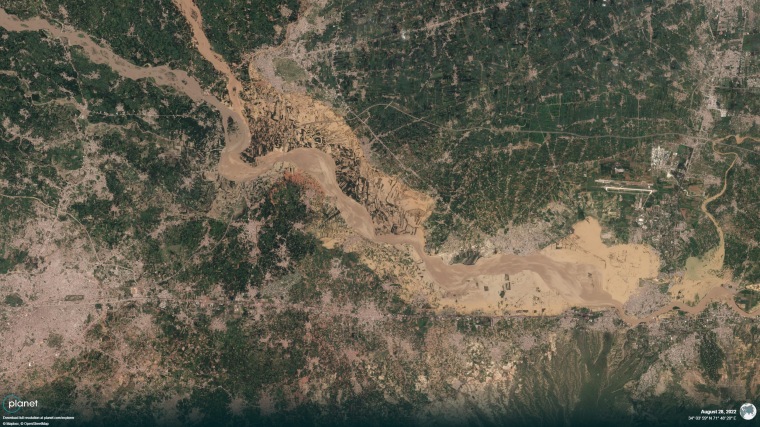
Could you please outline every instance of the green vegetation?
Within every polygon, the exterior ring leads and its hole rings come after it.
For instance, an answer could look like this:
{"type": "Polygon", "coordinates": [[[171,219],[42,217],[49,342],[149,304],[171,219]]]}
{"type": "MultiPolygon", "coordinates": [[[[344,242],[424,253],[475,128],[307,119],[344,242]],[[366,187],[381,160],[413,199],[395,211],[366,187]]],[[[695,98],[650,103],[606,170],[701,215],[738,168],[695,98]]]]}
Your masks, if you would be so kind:
{"type": "MultiPolygon", "coordinates": [[[[263,45],[276,45],[284,38],[286,26],[297,19],[299,8],[299,0],[263,0],[259,1],[243,0],[195,0],[197,5],[203,17],[204,30],[215,51],[220,53],[228,62],[234,65],[242,65],[243,58],[246,54],[263,45]],[[281,29],[276,32],[276,25],[281,29]]],[[[243,72],[243,78],[248,74],[243,72]]]]}
{"type": "Polygon", "coordinates": [[[97,350],[91,350],[85,352],[80,355],[77,361],[76,372],[82,375],[86,375],[98,377],[108,377],[113,371],[115,361],[111,359],[111,357],[97,350]]]}
{"type": "Polygon", "coordinates": [[[15,266],[20,264],[24,262],[27,257],[27,251],[12,250],[3,257],[0,257],[0,274],[5,274],[12,270],[15,266]]]}
{"type": "Polygon", "coordinates": [[[83,141],[74,141],[74,142],[51,148],[47,152],[52,163],[58,165],[66,170],[76,170],[81,168],[83,164],[83,141]]]}
{"type": "MultiPolygon", "coordinates": [[[[84,52],[40,33],[0,33],[0,124],[0,180],[4,186],[0,200],[0,273],[32,276],[50,265],[32,245],[58,245],[68,273],[95,279],[99,303],[80,293],[58,296],[84,324],[81,337],[47,332],[45,353],[60,353],[54,363],[35,365],[14,391],[41,401],[40,415],[73,415],[81,404],[93,418],[134,426],[166,423],[155,414],[177,414],[178,423],[206,425],[223,420],[230,425],[380,425],[449,422],[525,425],[574,422],[628,425],[673,424],[699,407],[683,389],[698,369],[708,381],[693,388],[728,407],[744,392],[751,401],[758,329],[755,320],[726,316],[721,305],[696,318],[687,314],[628,329],[610,312],[579,308],[561,317],[503,318],[437,312],[425,298],[407,299],[394,272],[370,269],[356,253],[323,247],[315,232],[344,227],[329,199],[306,190],[289,173],[243,184],[211,177],[222,143],[219,114],[148,80],[132,81],[88,60],[84,52]],[[39,220],[52,238],[29,242],[39,220]],[[461,408],[461,419],[442,418],[441,408],[461,408]],[[717,386],[724,374],[735,384],[729,392],[717,386]]],[[[556,234],[584,216],[608,212],[605,223],[621,241],[637,236],[638,198],[604,192],[592,182],[601,175],[648,176],[651,147],[702,127],[693,109],[701,102],[688,57],[707,14],[691,4],[581,4],[414,2],[403,4],[351,0],[327,3],[321,17],[332,21],[322,35],[308,34],[300,41],[318,53],[308,69],[319,78],[307,83],[302,65],[288,58],[274,61],[278,75],[343,97],[331,100],[344,109],[353,126],[371,140],[385,169],[405,174],[391,151],[419,176],[408,174],[406,180],[437,195],[440,202],[429,223],[434,246],[454,235],[489,233],[525,221],[545,221],[556,234]],[[545,209],[550,201],[565,205],[564,214],[545,209]]],[[[137,64],[169,64],[202,75],[207,88],[218,81],[189,46],[189,31],[169,1],[82,2],[57,0],[44,3],[11,0],[8,10],[24,15],[42,13],[94,33],[137,64]]],[[[743,284],[760,281],[757,247],[758,162],[754,143],[747,140],[725,196],[709,206],[726,232],[726,265],[743,284]]],[[[284,27],[302,11],[298,3],[197,0],[212,41],[229,60],[240,63],[253,48],[282,41],[284,27]]],[[[657,235],[679,243],[666,256],[670,267],[717,244],[714,226],[699,213],[699,202],[676,183],[654,179],[658,192],[646,201],[645,208],[660,207],[665,228],[684,221],[684,232],[657,235]]],[[[36,289],[24,290],[24,297],[5,287],[0,327],[35,308],[36,289]]],[[[750,114],[756,108],[746,81],[737,81],[718,97],[733,113],[750,114]]],[[[728,163],[701,149],[705,171],[718,178],[728,163]]],[[[748,309],[757,305],[757,293],[743,287],[736,300],[748,309]]],[[[477,250],[461,250],[454,261],[470,265],[481,255],[477,250]]],[[[673,142],[679,168],[694,153],[673,142]]]]}
{"type": "Polygon", "coordinates": [[[18,307],[23,306],[24,302],[22,298],[19,294],[15,293],[10,294],[6,295],[5,300],[4,300],[6,305],[13,307],[18,307]]]}
{"type": "Polygon", "coordinates": [[[77,385],[73,377],[65,375],[43,384],[28,391],[29,395],[34,395],[40,403],[39,407],[26,413],[29,415],[37,415],[48,414],[45,416],[70,416],[72,407],[74,406],[77,395],[77,385]]]}
{"type": "Polygon", "coordinates": [[[47,339],[47,343],[48,347],[53,348],[59,349],[62,347],[63,341],[63,336],[60,334],[55,333],[51,333],[48,337],[47,339]]]}
{"type": "MultiPolygon", "coordinates": [[[[0,91],[6,101],[0,111],[0,116],[9,126],[3,128],[2,153],[7,161],[0,163],[0,177],[11,183],[4,191],[6,195],[33,197],[52,207],[59,203],[59,189],[66,184],[61,174],[82,168],[84,146],[98,144],[105,152],[122,156],[128,164],[118,160],[100,165],[114,199],[103,199],[91,194],[72,204],[72,209],[96,235],[112,246],[138,226],[135,219],[144,217],[131,213],[137,202],[155,197],[164,190],[176,193],[191,208],[204,207],[209,201],[208,189],[197,179],[189,189],[178,189],[180,176],[186,176],[200,164],[208,164],[214,161],[208,148],[220,144],[218,114],[206,106],[194,104],[187,98],[144,81],[123,80],[105,66],[93,64],[76,47],[68,51],[57,42],[47,38],[41,33],[10,33],[0,30],[7,43],[0,47],[0,69],[13,69],[14,73],[0,75],[0,91]],[[185,136],[193,145],[184,145],[176,156],[159,155],[173,149],[165,141],[185,136]],[[34,145],[30,140],[7,133],[12,126],[19,126],[19,133],[46,140],[47,146],[34,145]],[[87,102],[90,113],[87,121],[80,119],[75,105],[87,102]],[[153,123],[138,118],[145,109],[152,109],[159,115],[153,123]],[[140,174],[146,174],[151,178],[146,184],[135,179],[140,174]],[[128,196],[127,182],[137,196],[128,196]],[[100,132],[102,126],[110,127],[110,131],[100,132]],[[71,61],[58,60],[68,55],[71,61]]],[[[33,201],[26,199],[4,199],[0,203],[8,207],[9,214],[4,220],[20,225],[33,201]]]]}
{"type": "Polygon", "coordinates": [[[185,423],[189,422],[190,411],[199,410],[203,417],[199,424],[203,425],[218,424],[220,420],[229,420],[232,414],[230,412],[230,396],[222,387],[213,389],[204,389],[198,388],[193,390],[191,397],[182,401],[178,404],[181,412],[179,420],[185,423]]]}
{"type": "Polygon", "coordinates": [[[24,19],[28,19],[40,13],[41,7],[40,1],[32,0],[8,0],[3,3],[3,8],[9,13],[17,15],[24,19]]]}
{"type": "Polygon", "coordinates": [[[273,61],[276,74],[288,82],[301,81],[307,79],[307,74],[295,61],[285,58],[275,58],[273,61]]]}
{"type": "Polygon", "coordinates": [[[138,65],[167,65],[173,68],[188,70],[191,74],[198,78],[202,85],[219,93],[224,90],[224,82],[221,75],[200,54],[192,45],[192,34],[189,25],[182,19],[179,11],[170,0],[134,0],[114,2],[103,0],[48,0],[42,8],[38,2],[14,0],[6,11],[24,17],[29,17],[35,14],[42,14],[44,18],[67,24],[90,35],[96,40],[105,40],[115,53],[138,65]]]}
{"type": "Polygon", "coordinates": [[[728,110],[737,114],[752,114],[760,111],[760,88],[749,87],[747,79],[736,78],[723,80],[716,89],[716,93],[719,95],[721,104],[728,110]]]}
{"type": "Polygon", "coordinates": [[[706,377],[717,382],[721,375],[720,371],[721,371],[724,365],[725,357],[725,353],[718,343],[716,333],[712,331],[707,331],[702,334],[699,350],[699,354],[700,366],[706,377]]]}
{"type": "Polygon", "coordinates": [[[754,54],[760,53],[760,33],[755,33],[751,34],[744,35],[743,44],[743,50],[746,51],[751,52],[754,54]]]}
{"type": "Polygon", "coordinates": [[[436,213],[429,219],[431,246],[439,246],[451,232],[462,235],[474,225],[489,235],[512,221],[519,223],[538,216],[550,201],[558,200],[574,207],[573,192],[593,162],[613,159],[643,141],[648,148],[675,133],[687,133],[699,127],[689,106],[699,102],[695,78],[685,70],[690,63],[687,53],[698,39],[695,27],[706,18],[702,9],[690,3],[646,6],[638,2],[618,2],[610,9],[598,1],[592,4],[510,3],[503,7],[489,1],[431,6],[426,1],[414,1],[401,8],[385,3],[358,0],[330,2],[321,15],[338,19],[323,35],[306,38],[321,60],[311,70],[325,90],[342,94],[331,102],[346,110],[351,126],[369,139],[386,169],[405,176],[408,182],[437,194],[436,213]],[[652,7],[651,27],[645,27],[647,8],[652,7]],[[667,134],[655,140],[645,136],[654,134],[667,134]],[[341,48],[329,49],[332,42],[341,48]]]}
{"type": "Polygon", "coordinates": [[[473,265],[481,256],[480,252],[474,249],[467,249],[455,255],[452,259],[452,263],[460,263],[466,265],[473,265]]]}
{"type": "MultiPolygon", "coordinates": [[[[709,209],[721,224],[729,224],[724,228],[726,247],[725,265],[733,271],[733,277],[741,283],[748,284],[760,283],[760,249],[756,242],[760,241],[760,216],[756,213],[760,202],[760,190],[758,178],[760,174],[760,156],[756,152],[744,150],[735,150],[739,156],[737,165],[729,172],[727,189],[724,195],[709,205],[709,209]]],[[[733,160],[733,155],[726,155],[726,163],[733,160]]],[[[740,148],[747,148],[757,144],[751,145],[746,143],[740,148]]],[[[727,152],[731,152],[730,146],[722,147],[727,152]]]]}
{"type": "Polygon", "coordinates": [[[753,290],[748,289],[744,289],[739,291],[735,297],[736,303],[746,311],[749,312],[753,310],[760,302],[760,292],[753,290]]]}

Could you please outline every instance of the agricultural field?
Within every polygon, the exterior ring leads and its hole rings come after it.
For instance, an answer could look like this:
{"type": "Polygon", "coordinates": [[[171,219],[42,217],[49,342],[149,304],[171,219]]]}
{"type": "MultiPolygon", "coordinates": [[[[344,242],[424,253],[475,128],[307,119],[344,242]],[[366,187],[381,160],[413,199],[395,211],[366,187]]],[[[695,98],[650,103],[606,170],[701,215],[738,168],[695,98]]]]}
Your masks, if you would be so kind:
{"type": "Polygon", "coordinates": [[[347,114],[347,120],[365,137],[385,167],[403,174],[406,167],[417,172],[407,178],[411,184],[437,195],[436,213],[430,218],[430,248],[439,247],[448,237],[478,230],[490,235],[506,225],[538,220],[552,200],[576,210],[579,203],[574,197],[585,178],[600,171],[604,164],[627,157],[631,152],[677,141],[700,130],[704,119],[695,113],[703,101],[696,69],[700,56],[693,52],[706,11],[697,5],[683,2],[665,6],[628,2],[580,4],[476,2],[456,7],[447,3],[411,2],[402,6],[356,1],[328,6],[322,11],[334,24],[313,40],[314,47],[302,54],[320,91],[347,114]]]}
{"type": "Polygon", "coordinates": [[[677,1],[668,3],[603,0],[588,3],[323,0],[127,0],[120,2],[7,0],[0,8],[0,257],[0,391],[40,402],[23,416],[74,416],[80,425],[632,425],[686,425],[703,410],[734,408],[760,399],[757,308],[760,303],[760,7],[752,2],[677,1]]]}

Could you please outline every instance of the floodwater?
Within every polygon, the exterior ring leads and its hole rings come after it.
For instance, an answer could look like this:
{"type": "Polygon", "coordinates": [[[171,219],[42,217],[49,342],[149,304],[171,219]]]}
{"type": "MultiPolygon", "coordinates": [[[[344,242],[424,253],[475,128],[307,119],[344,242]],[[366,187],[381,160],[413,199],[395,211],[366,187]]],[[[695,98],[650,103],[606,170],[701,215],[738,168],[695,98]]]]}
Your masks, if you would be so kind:
{"type": "MultiPolygon", "coordinates": [[[[224,60],[212,48],[202,29],[202,16],[191,0],[174,0],[192,29],[196,48],[209,62],[228,79],[227,89],[230,105],[204,91],[196,80],[185,72],[165,67],[141,67],[134,65],[93,41],[89,36],[73,29],[57,26],[39,18],[22,21],[0,9],[0,26],[10,31],[45,31],[68,44],[81,46],[92,62],[107,65],[122,76],[131,79],[151,78],[159,85],[169,86],[199,102],[205,102],[220,111],[225,128],[226,144],[218,168],[221,175],[233,181],[250,181],[270,170],[276,162],[289,162],[314,177],[335,203],[347,225],[364,238],[379,243],[410,246],[434,281],[445,290],[462,292],[463,285],[468,279],[485,275],[514,274],[526,271],[535,272],[544,283],[558,294],[570,305],[592,307],[615,307],[626,322],[632,325],[655,318],[672,309],[668,306],[642,320],[626,315],[622,308],[622,303],[605,290],[604,272],[592,262],[585,263],[580,259],[561,261],[545,254],[521,256],[503,254],[481,259],[474,265],[447,265],[441,257],[427,254],[424,250],[424,232],[412,236],[376,235],[374,224],[366,208],[343,193],[336,180],[335,163],[331,156],[317,149],[301,148],[286,152],[273,152],[257,159],[255,166],[244,162],[239,155],[250,144],[251,138],[245,112],[245,103],[241,97],[243,87],[224,60]],[[226,128],[228,117],[236,123],[235,132],[226,128]]],[[[696,307],[679,307],[684,311],[696,313],[702,310],[709,301],[724,300],[742,315],[750,317],[736,306],[728,289],[720,287],[711,290],[696,307]]]]}

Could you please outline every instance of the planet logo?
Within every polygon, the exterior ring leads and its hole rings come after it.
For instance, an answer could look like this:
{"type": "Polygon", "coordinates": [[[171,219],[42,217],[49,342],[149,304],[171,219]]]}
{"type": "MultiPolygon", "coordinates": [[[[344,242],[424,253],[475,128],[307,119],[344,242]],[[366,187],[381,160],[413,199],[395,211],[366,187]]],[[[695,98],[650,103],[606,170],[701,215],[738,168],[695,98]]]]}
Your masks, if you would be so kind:
{"type": "Polygon", "coordinates": [[[741,417],[745,420],[750,420],[754,419],[757,414],[757,410],[755,406],[751,403],[744,403],[740,408],[739,413],[741,417]]]}
{"type": "Polygon", "coordinates": [[[22,400],[17,396],[13,394],[10,394],[4,397],[2,405],[4,411],[9,414],[13,414],[17,412],[22,408],[27,407],[37,407],[38,403],[37,401],[26,401],[22,400]]]}

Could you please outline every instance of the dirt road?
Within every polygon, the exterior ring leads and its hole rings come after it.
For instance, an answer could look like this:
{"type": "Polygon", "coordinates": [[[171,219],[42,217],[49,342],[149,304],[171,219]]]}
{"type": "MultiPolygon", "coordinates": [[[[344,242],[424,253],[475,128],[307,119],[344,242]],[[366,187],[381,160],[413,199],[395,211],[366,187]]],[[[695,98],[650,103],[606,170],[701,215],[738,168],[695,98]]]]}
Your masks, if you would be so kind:
{"type": "MultiPolygon", "coordinates": [[[[273,152],[257,159],[255,166],[243,162],[239,155],[250,143],[251,137],[245,114],[246,107],[241,97],[244,88],[220,56],[213,51],[203,31],[201,15],[191,0],[174,0],[193,29],[194,40],[201,54],[228,78],[227,88],[231,106],[203,91],[198,82],[186,73],[164,67],[139,67],[126,61],[80,32],[56,26],[39,18],[22,21],[0,10],[0,26],[11,31],[30,31],[43,30],[71,45],[82,46],[92,62],[108,65],[125,78],[133,79],[152,78],[158,84],[172,87],[196,101],[205,102],[219,110],[225,123],[226,146],[219,165],[219,173],[230,180],[241,181],[252,180],[269,171],[276,162],[289,162],[313,176],[335,203],[346,223],[362,237],[379,243],[411,247],[427,272],[440,287],[454,294],[468,292],[464,287],[469,279],[484,275],[513,274],[525,271],[535,272],[545,284],[559,295],[570,305],[594,308],[614,307],[628,324],[633,325],[653,319],[673,309],[667,307],[645,318],[636,318],[626,315],[622,307],[622,302],[615,299],[604,288],[604,272],[590,263],[562,262],[542,254],[525,256],[497,255],[480,260],[474,265],[447,265],[441,257],[428,255],[424,250],[425,237],[422,231],[414,235],[376,235],[374,224],[366,208],[343,193],[336,180],[336,166],[331,156],[317,149],[301,148],[286,152],[273,152]],[[228,117],[236,124],[234,131],[226,129],[228,117]]],[[[681,307],[685,312],[698,313],[710,302],[718,300],[725,301],[742,316],[750,317],[737,307],[731,297],[731,292],[724,288],[715,288],[696,307],[681,307]]]]}

